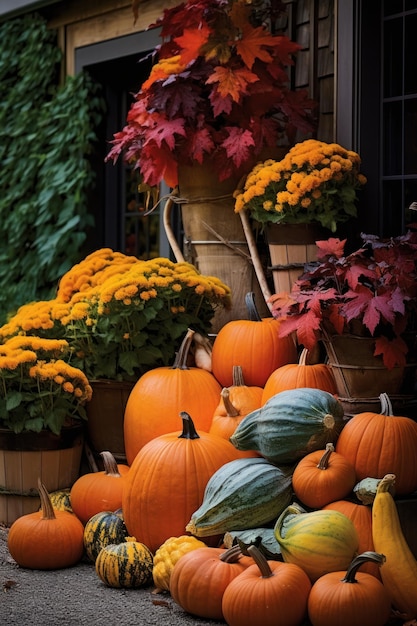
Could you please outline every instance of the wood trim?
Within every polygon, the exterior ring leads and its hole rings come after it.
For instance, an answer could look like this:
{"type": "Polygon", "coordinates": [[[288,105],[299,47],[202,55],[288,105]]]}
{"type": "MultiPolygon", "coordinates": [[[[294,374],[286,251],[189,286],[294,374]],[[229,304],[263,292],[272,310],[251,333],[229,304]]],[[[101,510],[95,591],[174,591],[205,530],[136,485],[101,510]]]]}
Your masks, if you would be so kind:
{"type": "Polygon", "coordinates": [[[62,14],[58,17],[50,17],[47,24],[52,28],[65,28],[65,73],[72,76],[75,72],[75,52],[77,48],[144,31],[162,15],[164,9],[175,6],[179,0],[148,0],[141,5],[136,23],[134,19],[131,1],[119,0],[115,9],[115,2],[96,2],[90,3],[87,9],[85,8],[77,10],[77,3],[73,3],[66,14],[62,14]]]}

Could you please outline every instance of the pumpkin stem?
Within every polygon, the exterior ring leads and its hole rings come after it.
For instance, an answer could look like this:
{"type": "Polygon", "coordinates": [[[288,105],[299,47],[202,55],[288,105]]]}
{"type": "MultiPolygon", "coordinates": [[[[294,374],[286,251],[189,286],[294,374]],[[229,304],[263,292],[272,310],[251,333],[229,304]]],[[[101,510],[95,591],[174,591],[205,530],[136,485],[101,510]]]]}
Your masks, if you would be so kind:
{"type": "Polygon", "coordinates": [[[221,397],[228,416],[231,417],[237,417],[239,416],[239,412],[234,406],[230,399],[230,393],[228,388],[223,388],[221,392],[221,397]]]}
{"type": "Polygon", "coordinates": [[[395,479],[397,477],[393,474],[387,474],[382,478],[378,484],[377,489],[377,493],[388,492],[392,493],[392,490],[395,484],[395,479]]]}
{"type": "Polygon", "coordinates": [[[240,547],[237,543],[219,555],[220,560],[226,563],[233,563],[237,562],[242,555],[242,552],[240,547]]]}
{"type": "Polygon", "coordinates": [[[258,567],[261,573],[262,578],[268,578],[274,576],[266,558],[258,548],[254,545],[250,545],[247,549],[250,555],[253,559],[258,567]]]}
{"type": "Polygon", "coordinates": [[[298,365],[301,366],[306,366],[307,357],[308,353],[309,352],[307,348],[303,348],[300,355],[298,365]]]}
{"type": "Polygon", "coordinates": [[[187,332],[183,340],[177,353],[173,364],[171,369],[180,369],[185,370],[189,369],[187,362],[188,355],[193,339],[195,333],[192,329],[188,328],[187,332]]]}
{"type": "Polygon", "coordinates": [[[248,312],[250,321],[262,321],[262,319],[260,315],[256,306],[255,300],[255,296],[254,292],[248,292],[245,297],[245,302],[248,312]]]}
{"type": "Polygon", "coordinates": [[[182,419],[183,425],[183,429],[181,433],[178,438],[192,439],[196,439],[200,438],[195,428],[195,426],[191,417],[187,412],[183,411],[179,413],[182,419]]]}
{"type": "Polygon", "coordinates": [[[118,469],[117,463],[113,455],[110,451],[103,451],[99,453],[103,460],[104,472],[106,475],[116,477],[122,477],[118,469]]]}
{"type": "Polygon", "coordinates": [[[42,483],[40,478],[38,478],[38,490],[40,498],[41,507],[42,513],[42,519],[55,519],[56,517],[48,492],[44,484],[42,483]]]}
{"type": "Polygon", "coordinates": [[[341,580],[341,582],[348,583],[356,583],[357,581],[355,577],[357,571],[361,565],[367,562],[371,562],[375,563],[380,566],[386,561],[385,555],[372,551],[366,551],[359,555],[354,558],[350,564],[345,575],[341,580]]]}
{"type": "Polygon", "coordinates": [[[381,402],[381,415],[388,416],[393,416],[393,413],[392,404],[389,397],[386,393],[379,394],[379,398],[381,402]]]}
{"type": "Polygon", "coordinates": [[[234,365],[232,369],[232,386],[245,386],[242,367],[239,365],[234,365]]]}
{"type": "Polygon", "coordinates": [[[326,445],[326,449],[319,462],[316,467],[321,470],[326,470],[328,467],[329,460],[332,453],[335,449],[333,444],[331,443],[327,443],[326,445]]]}

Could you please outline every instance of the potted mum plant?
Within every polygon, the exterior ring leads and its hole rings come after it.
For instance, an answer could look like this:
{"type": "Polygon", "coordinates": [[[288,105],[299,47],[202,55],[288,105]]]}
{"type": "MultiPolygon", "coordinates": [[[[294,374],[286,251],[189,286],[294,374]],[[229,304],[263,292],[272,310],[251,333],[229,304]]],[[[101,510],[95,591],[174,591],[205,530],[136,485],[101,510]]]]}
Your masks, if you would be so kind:
{"type": "Polygon", "coordinates": [[[365,176],[360,173],[361,158],[356,152],[346,149],[338,144],[309,139],[294,145],[281,160],[269,159],[256,165],[245,179],[242,188],[235,191],[235,212],[240,213],[245,211],[265,229],[270,251],[275,291],[289,291],[302,270],[305,262],[316,259],[316,240],[325,238],[347,221],[357,216],[357,193],[366,182],[365,176]]]}
{"type": "MultiPolygon", "coordinates": [[[[185,258],[194,264],[203,274],[219,276],[231,289],[233,300],[232,312],[220,319],[218,327],[234,317],[247,317],[244,295],[254,289],[254,278],[249,251],[240,219],[233,211],[233,192],[240,178],[264,155],[274,155],[278,144],[294,143],[297,132],[308,133],[315,129],[314,111],[315,104],[304,90],[296,91],[290,88],[288,71],[300,46],[265,25],[274,17],[272,7],[284,10],[285,4],[242,0],[188,0],[164,11],[162,17],[153,25],[161,28],[161,43],[155,51],[155,62],[149,75],[140,88],[128,113],[126,126],[115,134],[107,160],[115,161],[122,155],[125,162],[138,169],[145,183],[156,185],[163,180],[175,190],[172,196],[181,207],[185,236],[185,258]]],[[[175,241],[173,247],[178,261],[182,260],[177,246],[175,241]]]]}
{"type": "Polygon", "coordinates": [[[0,330],[0,338],[3,342],[27,335],[27,340],[59,340],[69,347],[64,358],[88,375],[93,391],[93,396],[87,407],[87,429],[97,452],[107,449],[122,459],[124,453],[123,428],[124,408],[131,390],[140,375],[153,368],[171,364],[189,326],[201,334],[208,334],[216,308],[230,306],[230,290],[218,278],[201,275],[190,263],[176,263],[162,257],[145,261],[106,248],[95,251],[70,269],[61,279],[54,300],[25,304],[0,330]]]}
{"type": "Polygon", "coordinates": [[[361,234],[363,245],[349,254],[345,254],[346,241],[335,238],[316,242],[318,250],[318,261],[306,265],[304,272],[294,284],[290,293],[279,293],[272,296],[272,314],[281,320],[280,333],[284,336],[294,332],[299,344],[312,350],[319,341],[323,341],[330,364],[339,383],[339,392],[342,397],[378,397],[380,393],[414,392],[415,367],[417,293],[417,231],[410,229],[405,235],[384,239],[374,235],[361,234]],[[355,387],[352,391],[353,376],[355,387]]]}
{"type": "Polygon", "coordinates": [[[35,511],[39,508],[37,485],[38,477],[52,491],[70,487],[79,475],[84,438],[84,421],[86,417],[86,407],[92,396],[92,389],[84,372],[68,363],[69,347],[68,342],[62,339],[47,339],[36,336],[15,335],[2,342],[0,346],[0,472],[1,478],[0,503],[0,521],[9,525],[19,516],[35,511]]]}

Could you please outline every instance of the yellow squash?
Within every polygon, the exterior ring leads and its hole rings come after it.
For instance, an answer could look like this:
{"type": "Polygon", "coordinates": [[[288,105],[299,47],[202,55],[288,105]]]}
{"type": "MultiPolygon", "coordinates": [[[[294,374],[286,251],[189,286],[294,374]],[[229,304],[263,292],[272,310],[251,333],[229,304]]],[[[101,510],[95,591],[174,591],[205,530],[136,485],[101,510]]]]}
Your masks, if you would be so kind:
{"type": "Polygon", "coordinates": [[[392,604],[399,611],[405,615],[407,619],[417,618],[417,561],[409,547],[402,531],[395,502],[389,490],[395,482],[395,475],[387,474],[379,483],[372,508],[372,527],[374,550],[385,555],[386,559],[380,570],[383,583],[391,597],[392,604]]]}

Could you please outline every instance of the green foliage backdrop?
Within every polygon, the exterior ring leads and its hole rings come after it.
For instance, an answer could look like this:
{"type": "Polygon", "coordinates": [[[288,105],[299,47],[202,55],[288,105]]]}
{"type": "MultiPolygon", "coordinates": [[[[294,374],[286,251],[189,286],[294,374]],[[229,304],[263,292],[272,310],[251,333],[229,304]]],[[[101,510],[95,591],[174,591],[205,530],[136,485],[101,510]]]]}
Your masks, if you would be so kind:
{"type": "Polygon", "coordinates": [[[95,131],[102,117],[104,104],[97,86],[85,72],[65,79],[65,84],[59,85],[59,69],[62,55],[56,41],[56,33],[50,30],[41,16],[35,14],[0,24],[0,295],[0,323],[21,304],[34,300],[47,299],[54,294],[59,278],[82,256],[81,248],[93,220],[89,213],[87,196],[94,186],[94,174],[89,165],[89,156],[94,148],[96,138],[95,131]]]}

